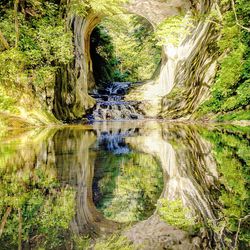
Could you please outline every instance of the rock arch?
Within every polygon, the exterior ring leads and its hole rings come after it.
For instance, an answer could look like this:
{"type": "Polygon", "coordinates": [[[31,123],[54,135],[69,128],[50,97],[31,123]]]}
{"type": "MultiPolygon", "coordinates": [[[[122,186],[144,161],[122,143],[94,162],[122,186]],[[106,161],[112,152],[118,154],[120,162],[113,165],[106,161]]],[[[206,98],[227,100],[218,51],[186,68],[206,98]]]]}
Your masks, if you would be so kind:
{"type": "MultiPolygon", "coordinates": [[[[160,113],[165,116],[171,113],[176,116],[180,113],[184,116],[190,112],[192,113],[195,104],[204,99],[208,92],[206,88],[205,95],[203,86],[209,86],[213,78],[215,69],[214,61],[208,51],[208,44],[211,40],[211,25],[201,20],[196,23],[196,27],[188,38],[183,42],[179,48],[174,48],[174,55],[175,59],[172,58],[172,53],[167,46],[163,46],[162,63],[160,73],[157,78],[149,85],[139,90],[140,93],[139,98],[148,100],[148,106],[144,110],[151,110],[152,106],[154,110],[148,114],[154,116],[160,113]],[[167,99],[162,102],[163,97],[170,93],[174,86],[181,87],[186,90],[185,95],[189,95],[192,100],[191,104],[185,100],[180,104],[179,100],[175,100],[171,102],[167,99]],[[198,84],[199,85],[195,92],[190,93],[190,85],[192,88],[198,84]],[[205,73],[210,71],[210,76],[206,78],[205,73]],[[192,63],[196,63],[198,67],[194,69],[192,63]],[[197,77],[200,71],[203,77],[197,77]],[[152,100],[152,93],[156,93],[152,100]],[[199,51],[200,47],[204,56],[199,51]],[[201,84],[200,81],[206,82],[201,84]]],[[[92,64],[90,56],[90,36],[95,26],[99,23],[103,16],[96,13],[89,13],[85,18],[78,16],[72,16],[69,21],[69,26],[73,32],[75,52],[75,57],[73,62],[69,65],[60,68],[57,73],[55,88],[54,108],[53,110],[56,117],[61,120],[69,121],[82,118],[86,114],[86,110],[91,109],[95,104],[95,100],[88,95],[88,90],[94,86],[94,82],[92,64]]],[[[203,13],[208,11],[211,8],[213,0],[168,0],[164,1],[160,0],[135,0],[125,6],[127,13],[133,13],[145,17],[154,27],[165,18],[190,11],[203,13]]],[[[129,98],[135,99],[139,97],[132,94],[129,98]]]]}
{"type": "Polygon", "coordinates": [[[166,1],[156,0],[134,0],[126,6],[126,8],[128,12],[142,16],[148,20],[148,21],[154,25],[161,22],[162,21],[167,17],[178,15],[191,9],[191,2],[188,0],[170,0],[166,1]]]}

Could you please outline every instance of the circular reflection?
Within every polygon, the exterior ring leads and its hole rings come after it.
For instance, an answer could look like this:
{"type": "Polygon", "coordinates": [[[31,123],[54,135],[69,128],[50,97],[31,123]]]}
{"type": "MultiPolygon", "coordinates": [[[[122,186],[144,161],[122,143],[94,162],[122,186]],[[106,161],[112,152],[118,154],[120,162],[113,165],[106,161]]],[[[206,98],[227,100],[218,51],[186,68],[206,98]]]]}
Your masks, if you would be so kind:
{"type": "Polygon", "coordinates": [[[93,184],[93,196],[94,202],[97,208],[107,219],[119,222],[133,222],[142,220],[148,218],[155,210],[157,201],[161,194],[163,187],[163,181],[162,170],[160,165],[155,158],[151,155],[131,150],[124,140],[120,140],[111,151],[110,148],[109,141],[106,140],[106,145],[102,145],[101,149],[98,152],[95,163],[95,170],[93,184]]]}

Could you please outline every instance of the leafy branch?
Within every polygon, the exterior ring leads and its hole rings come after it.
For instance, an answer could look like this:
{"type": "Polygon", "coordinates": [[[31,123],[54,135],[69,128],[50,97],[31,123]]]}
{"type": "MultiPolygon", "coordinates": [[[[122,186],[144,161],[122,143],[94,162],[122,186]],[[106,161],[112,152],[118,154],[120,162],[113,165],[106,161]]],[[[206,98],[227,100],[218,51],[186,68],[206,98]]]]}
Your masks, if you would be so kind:
{"type": "Polygon", "coordinates": [[[240,24],[240,23],[237,16],[235,5],[234,0],[231,0],[232,8],[234,13],[236,24],[243,29],[249,32],[250,32],[250,28],[244,26],[240,24]]]}
{"type": "Polygon", "coordinates": [[[234,248],[232,249],[236,249],[237,248],[237,244],[240,230],[242,221],[244,221],[248,219],[249,217],[250,219],[250,214],[249,214],[244,217],[239,219],[238,227],[236,235],[235,240],[234,248]]]}

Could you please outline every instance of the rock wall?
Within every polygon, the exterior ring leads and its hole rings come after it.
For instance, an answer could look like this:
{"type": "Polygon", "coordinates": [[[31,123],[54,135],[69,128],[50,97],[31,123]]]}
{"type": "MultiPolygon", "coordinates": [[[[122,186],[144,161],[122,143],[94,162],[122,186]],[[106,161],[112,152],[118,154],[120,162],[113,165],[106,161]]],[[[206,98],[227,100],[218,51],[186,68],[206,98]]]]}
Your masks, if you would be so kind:
{"type": "Polygon", "coordinates": [[[71,16],[68,23],[73,33],[74,44],[75,52],[74,50],[75,57],[72,63],[64,67],[59,68],[57,74],[55,87],[54,112],[55,116],[60,120],[71,121],[76,119],[80,119],[86,114],[86,110],[91,109],[95,104],[95,100],[88,95],[88,89],[93,87],[94,83],[90,53],[90,36],[92,31],[99,21],[101,19],[96,15],[91,13],[85,18],[78,16],[71,16]]]}
{"type": "Polygon", "coordinates": [[[196,1],[192,1],[190,11],[187,11],[185,18],[190,19],[190,23],[187,23],[186,29],[190,31],[185,35],[179,34],[180,41],[178,45],[167,43],[163,44],[162,55],[162,60],[159,72],[154,78],[132,92],[127,97],[128,100],[144,100],[141,108],[147,116],[152,117],[158,116],[171,119],[189,119],[202,102],[209,96],[210,89],[215,77],[217,62],[217,55],[214,48],[218,35],[215,31],[214,26],[211,22],[207,21],[206,17],[213,7],[213,0],[196,1]]]}
{"type": "Polygon", "coordinates": [[[129,3],[126,7],[127,11],[130,13],[136,14],[145,18],[153,25],[155,26],[156,25],[162,21],[167,17],[178,15],[184,12],[184,13],[191,9],[192,6],[190,1],[188,0],[170,0],[166,1],[154,0],[133,0],[129,2],[129,3]]]}
{"type": "MultiPolygon", "coordinates": [[[[194,113],[205,99],[209,97],[210,92],[210,88],[214,81],[215,73],[216,75],[218,53],[216,51],[215,46],[218,35],[214,28],[214,24],[206,20],[201,19],[188,37],[182,42],[180,46],[176,48],[167,46],[164,47],[167,60],[165,65],[162,68],[160,76],[160,81],[165,85],[167,94],[163,99],[161,105],[162,109],[161,110],[160,115],[165,118],[178,119],[176,118],[187,119],[192,118],[194,113]]],[[[212,8],[212,0],[209,4],[201,9],[201,13],[209,13],[212,8]]]]}

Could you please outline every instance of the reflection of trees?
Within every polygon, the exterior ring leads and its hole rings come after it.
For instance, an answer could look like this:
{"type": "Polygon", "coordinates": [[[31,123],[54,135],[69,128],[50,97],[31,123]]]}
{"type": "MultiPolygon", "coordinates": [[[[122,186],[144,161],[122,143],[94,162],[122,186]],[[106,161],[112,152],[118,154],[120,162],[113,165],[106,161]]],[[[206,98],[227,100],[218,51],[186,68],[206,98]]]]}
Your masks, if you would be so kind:
{"type": "MultiPolygon", "coordinates": [[[[96,207],[93,201],[93,179],[101,163],[101,168],[105,168],[105,163],[111,165],[105,159],[97,161],[97,153],[95,145],[100,132],[112,129],[112,124],[104,128],[98,127],[94,129],[68,128],[26,133],[21,137],[4,138],[6,143],[0,145],[0,191],[1,199],[0,204],[2,223],[0,227],[0,244],[8,249],[16,248],[20,240],[23,246],[31,246],[40,245],[46,247],[45,242],[56,247],[69,242],[66,233],[71,222],[71,232],[78,234],[89,234],[93,236],[116,231],[121,224],[107,219],[96,207]]],[[[124,129],[114,128],[121,134],[128,132],[125,142],[140,153],[128,154],[125,159],[120,191],[131,189],[136,195],[133,199],[141,198],[139,204],[151,206],[150,199],[155,200],[157,196],[152,183],[160,181],[157,176],[156,181],[145,176],[156,176],[158,169],[150,160],[155,159],[161,163],[164,177],[164,186],[161,196],[170,200],[181,200],[184,206],[188,206],[192,210],[192,214],[197,215],[200,221],[205,222],[210,219],[216,227],[220,221],[221,230],[233,233],[237,232],[240,219],[245,217],[249,212],[247,190],[247,168],[249,161],[249,139],[244,131],[240,132],[232,129],[226,132],[218,130],[214,132],[206,130],[198,130],[190,126],[155,123],[142,124],[135,123],[135,127],[124,123],[124,129]],[[218,188],[218,171],[223,174],[222,181],[224,186],[221,190],[220,201],[214,197],[218,188]],[[214,144],[213,152],[219,167],[216,170],[216,164],[211,154],[211,145],[203,139],[200,134],[204,136],[214,144]],[[218,215],[214,209],[220,210],[220,220],[214,220],[218,215]],[[219,202],[226,205],[224,209],[218,207],[219,202]]],[[[181,242],[180,246],[190,246],[195,244],[186,232],[177,229],[161,221],[156,212],[152,216],[141,222],[136,223],[126,234],[135,243],[146,243],[149,249],[175,246],[181,242]]],[[[243,220],[238,237],[246,240],[247,236],[248,220],[243,220]]],[[[105,190],[113,177],[99,179],[103,185],[102,193],[109,192],[105,190]]],[[[125,201],[119,198],[114,205],[112,213],[117,213],[120,202],[125,201]]],[[[144,214],[139,219],[149,216],[144,214]]]]}
{"type": "Polygon", "coordinates": [[[61,187],[57,179],[55,168],[55,160],[53,152],[53,144],[51,137],[55,131],[45,131],[41,133],[32,132],[28,132],[19,137],[9,138],[5,138],[5,143],[1,144],[0,149],[0,194],[1,198],[0,205],[0,214],[2,218],[1,225],[0,240],[0,244],[3,249],[20,249],[23,247],[34,247],[38,245],[42,247],[56,247],[64,244],[64,239],[63,235],[69,224],[74,214],[74,192],[71,188],[65,187],[61,187]]]}
{"type": "Polygon", "coordinates": [[[130,152],[129,154],[121,155],[111,155],[101,151],[98,155],[98,160],[95,166],[95,173],[96,185],[98,188],[99,193],[95,203],[105,216],[105,217],[116,221],[125,222],[130,222],[139,221],[150,216],[155,209],[155,205],[160,195],[162,188],[162,173],[159,165],[151,155],[135,152],[130,152]]]}
{"type": "Polygon", "coordinates": [[[249,232],[250,224],[250,195],[249,181],[250,169],[250,135],[249,137],[250,128],[248,127],[222,126],[224,127],[218,127],[213,130],[203,130],[201,134],[213,144],[213,152],[218,166],[218,170],[221,174],[220,181],[221,183],[219,199],[223,206],[220,212],[220,218],[218,227],[221,232],[221,236],[229,235],[233,239],[232,244],[240,249],[248,249],[250,245],[250,230],[249,232]]]}

